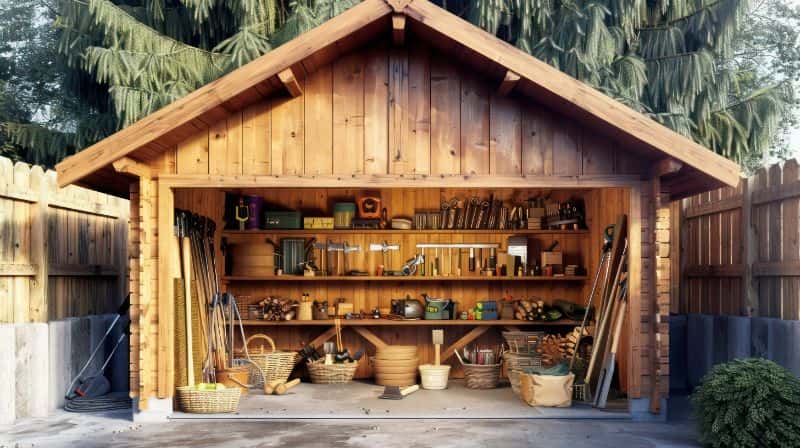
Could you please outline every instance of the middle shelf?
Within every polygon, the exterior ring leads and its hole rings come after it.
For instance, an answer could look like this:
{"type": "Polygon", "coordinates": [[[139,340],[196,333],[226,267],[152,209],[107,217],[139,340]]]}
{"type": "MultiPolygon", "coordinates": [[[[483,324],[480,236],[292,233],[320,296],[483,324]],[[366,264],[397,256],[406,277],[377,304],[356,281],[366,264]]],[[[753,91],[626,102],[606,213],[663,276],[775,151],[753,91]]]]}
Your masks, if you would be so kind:
{"type": "Polygon", "coordinates": [[[499,276],[305,276],[283,275],[281,276],[223,276],[222,281],[226,283],[233,282],[328,282],[336,281],[363,282],[375,281],[392,282],[418,282],[441,281],[451,282],[460,281],[489,282],[522,282],[526,281],[539,282],[582,282],[587,280],[587,276],[523,276],[519,277],[499,276]]]}

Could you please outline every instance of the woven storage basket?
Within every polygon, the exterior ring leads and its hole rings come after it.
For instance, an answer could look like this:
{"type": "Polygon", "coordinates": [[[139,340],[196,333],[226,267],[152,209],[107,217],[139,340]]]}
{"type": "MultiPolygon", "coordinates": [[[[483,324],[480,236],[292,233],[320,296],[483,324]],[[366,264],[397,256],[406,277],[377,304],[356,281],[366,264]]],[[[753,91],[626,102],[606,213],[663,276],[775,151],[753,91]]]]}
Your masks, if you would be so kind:
{"type": "MultiPolygon", "coordinates": [[[[249,357],[261,370],[261,372],[256,371],[256,368],[251,370],[250,381],[254,387],[259,387],[263,386],[264,382],[269,382],[277,380],[283,381],[287,381],[296,363],[297,357],[299,356],[296,352],[278,351],[275,346],[274,341],[269,337],[263,334],[254,334],[247,339],[245,343],[248,349],[249,357]],[[251,342],[257,339],[266,340],[272,350],[268,352],[263,344],[258,348],[254,348],[250,346],[251,342]]],[[[245,353],[241,352],[236,355],[245,358],[245,353]]]]}
{"type": "Polygon", "coordinates": [[[325,365],[323,360],[319,360],[307,364],[307,366],[312,383],[319,384],[341,384],[351,382],[358,367],[357,361],[325,365]]]}
{"type": "Polygon", "coordinates": [[[528,355],[506,352],[503,355],[503,359],[506,364],[509,380],[513,391],[516,395],[520,396],[520,379],[519,374],[526,369],[535,368],[540,368],[542,365],[541,355],[538,354],[528,355]]]}
{"type": "Polygon", "coordinates": [[[197,390],[190,386],[177,387],[176,398],[179,408],[188,413],[210,414],[219,413],[231,413],[237,410],[242,390],[237,387],[220,390],[197,390]]]}
{"type": "Polygon", "coordinates": [[[499,382],[502,363],[485,365],[464,363],[458,351],[455,352],[464,369],[465,384],[468,389],[492,389],[497,387],[499,382]]]}
{"type": "Polygon", "coordinates": [[[504,331],[503,336],[508,346],[511,353],[520,354],[527,354],[532,355],[537,354],[537,349],[540,341],[544,337],[545,333],[540,331],[504,331]]]}

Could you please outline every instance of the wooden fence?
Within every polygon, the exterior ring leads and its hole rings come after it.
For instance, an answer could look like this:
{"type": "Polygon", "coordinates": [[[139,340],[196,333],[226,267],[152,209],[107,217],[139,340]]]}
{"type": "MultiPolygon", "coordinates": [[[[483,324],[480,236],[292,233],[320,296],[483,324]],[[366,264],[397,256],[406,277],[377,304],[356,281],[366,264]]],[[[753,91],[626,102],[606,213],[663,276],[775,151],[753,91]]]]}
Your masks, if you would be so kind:
{"type": "Polygon", "coordinates": [[[677,313],[691,313],[737,315],[748,315],[796,320],[800,319],[800,233],[798,227],[800,204],[800,180],[798,176],[798,161],[791,160],[782,165],[777,164],[762,169],[749,179],[744,179],[737,188],[723,188],[685,199],[672,205],[673,228],[679,228],[680,260],[673,260],[672,272],[681,274],[673,277],[673,297],[680,298],[673,303],[671,311],[677,313]]]}
{"type": "Polygon", "coordinates": [[[60,190],[56,185],[56,173],[22,163],[12,163],[9,159],[0,157],[0,323],[23,322],[38,322],[92,314],[114,312],[127,289],[127,228],[129,209],[127,200],[72,186],[60,190]]]}

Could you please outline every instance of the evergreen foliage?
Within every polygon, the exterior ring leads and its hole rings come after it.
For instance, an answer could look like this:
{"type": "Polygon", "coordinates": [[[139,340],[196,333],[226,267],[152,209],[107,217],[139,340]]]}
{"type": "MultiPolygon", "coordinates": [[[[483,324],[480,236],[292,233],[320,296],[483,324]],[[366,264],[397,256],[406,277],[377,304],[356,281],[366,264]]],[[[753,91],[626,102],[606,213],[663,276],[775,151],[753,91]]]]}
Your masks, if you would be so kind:
{"type": "Polygon", "coordinates": [[[691,398],[698,423],[701,444],[716,447],[800,447],[800,380],[783,367],[771,361],[753,358],[733,361],[715,366],[704,378],[691,398]]]}

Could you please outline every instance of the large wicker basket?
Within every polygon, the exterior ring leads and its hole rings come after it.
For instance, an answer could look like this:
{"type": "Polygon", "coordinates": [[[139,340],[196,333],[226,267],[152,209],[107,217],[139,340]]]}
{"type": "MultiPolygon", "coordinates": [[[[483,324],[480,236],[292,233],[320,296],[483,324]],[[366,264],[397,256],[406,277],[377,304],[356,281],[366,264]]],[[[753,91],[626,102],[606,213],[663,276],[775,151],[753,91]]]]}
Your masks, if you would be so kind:
{"type": "Polygon", "coordinates": [[[539,368],[542,366],[542,359],[540,354],[520,354],[508,352],[503,353],[503,359],[506,364],[509,380],[513,391],[516,395],[520,396],[520,373],[525,371],[526,369],[539,368]]]}
{"type": "Polygon", "coordinates": [[[465,384],[468,389],[492,389],[497,387],[499,382],[502,362],[495,364],[484,365],[464,363],[458,351],[455,352],[464,369],[465,384]]]}
{"type": "Polygon", "coordinates": [[[231,413],[237,410],[241,394],[241,389],[237,387],[228,388],[220,390],[197,390],[190,386],[177,387],[176,398],[179,408],[188,413],[210,414],[221,413],[231,413]]]}
{"type": "MultiPolygon", "coordinates": [[[[299,355],[295,352],[277,351],[273,340],[269,336],[262,334],[254,334],[247,339],[245,343],[250,359],[262,370],[259,372],[255,369],[251,369],[250,381],[254,387],[261,387],[265,382],[269,382],[277,380],[283,381],[287,381],[295,365],[299,355]],[[250,346],[251,342],[258,339],[264,340],[269,343],[270,351],[268,351],[263,344],[256,348],[250,346]]],[[[245,358],[246,354],[240,351],[237,356],[245,358]]]]}
{"type": "Polygon", "coordinates": [[[358,367],[358,362],[356,361],[341,363],[337,363],[326,365],[322,359],[317,361],[308,363],[307,366],[312,383],[319,384],[339,384],[351,382],[358,367]]]}
{"type": "Polygon", "coordinates": [[[502,333],[511,353],[520,354],[533,355],[537,353],[537,348],[545,333],[541,331],[505,331],[502,333]]]}

